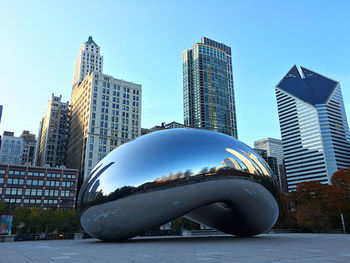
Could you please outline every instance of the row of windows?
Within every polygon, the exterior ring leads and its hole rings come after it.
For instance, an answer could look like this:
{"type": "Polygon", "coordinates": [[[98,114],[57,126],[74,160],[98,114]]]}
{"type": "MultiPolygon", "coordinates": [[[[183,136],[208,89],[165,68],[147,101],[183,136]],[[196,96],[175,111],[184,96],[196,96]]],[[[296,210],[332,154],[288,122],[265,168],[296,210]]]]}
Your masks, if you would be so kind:
{"type": "MultiPolygon", "coordinates": [[[[109,89],[111,85],[110,84],[110,83],[103,82],[103,84],[102,84],[104,88],[103,89],[103,93],[108,94],[110,94],[110,90],[109,89]]],[[[120,91],[121,89],[119,85],[117,85],[113,84],[113,89],[116,90],[120,91]]],[[[123,92],[131,93],[130,92],[130,88],[124,87],[123,88],[123,92]]],[[[139,90],[133,90],[133,94],[135,95],[139,95],[140,94],[139,90]]],[[[96,79],[95,81],[95,85],[98,85],[98,81],[96,79]]],[[[94,91],[97,91],[98,88],[96,87],[94,87],[94,91]]],[[[98,77],[98,75],[94,75],[96,76],[97,79],[98,77]]],[[[115,94],[114,91],[113,94],[115,94]]]]}
{"type": "MultiPolygon", "coordinates": [[[[10,175],[25,176],[25,171],[9,170],[8,174],[10,175]]],[[[45,173],[40,172],[36,172],[28,171],[27,175],[29,176],[44,177],[45,173]]],[[[61,176],[61,174],[57,173],[47,173],[47,177],[54,178],[60,178],[61,176]]],[[[63,178],[74,179],[76,178],[76,175],[72,174],[65,174],[64,173],[63,178]]],[[[5,174],[6,172],[6,170],[2,169],[0,169],[0,174],[5,174]]]]}
{"type": "MultiPolygon", "coordinates": [[[[41,204],[41,199],[24,199],[23,202],[25,204],[41,204]]],[[[21,199],[13,199],[6,198],[4,201],[8,203],[12,203],[21,204],[21,199]]],[[[58,202],[58,200],[44,200],[44,204],[57,204],[58,202]]]]}
{"type": "MultiPolygon", "coordinates": [[[[59,187],[60,182],[58,181],[46,181],[46,186],[55,187],[59,187]]],[[[73,182],[62,182],[62,187],[68,187],[66,188],[72,187],[76,184],[73,182]]]]}
{"type": "MultiPolygon", "coordinates": [[[[58,191],[60,190],[51,190],[33,189],[25,189],[25,195],[28,196],[42,196],[44,190],[44,195],[47,196],[54,196],[58,197],[59,193],[60,193],[62,197],[74,197],[74,191],[64,190],[58,191]]],[[[20,188],[6,188],[6,190],[5,194],[8,195],[22,195],[24,189],[20,188]]],[[[0,193],[1,195],[3,190],[1,187],[0,189],[0,193]]]]}
{"type": "MultiPolygon", "coordinates": [[[[25,204],[41,204],[41,199],[24,199],[23,202],[25,204]]],[[[4,201],[8,203],[15,203],[19,204],[21,203],[21,199],[12,199],[6,198],[4,201]]]]}
{"type": "MultiPolygon", "coordinates": [[[[112,98],[113,102],[118,102],[119,104],[119,98],[115,98],[120,96],[120,92],[113,91],[113,96],[112,98]]],[[[102,95],[102,100],[108,100],[110,99],[109,95],[102,95]]],[[[131,98],[131,95],[124,93],[123,96],[124,99],[128,99],[131,98]]],[[[132,98],[133,100],[138,101],[139,101],[139,96],[137,96],[133,95],[132,98]]],[[[96,99],[98,95],[96,94],[98,93],[94,92],[93,97],[94,98],[96,99]]],[[[107,94],[109,94],[109,90],[106,91],[108,91],[107,94]]]]}
{"type": "MultiPolygon", "coordinates": [[[[10,185],[23,185],[24,183],[24,179],[10,178],[7,179],[7,184],[10,185]]],[[[42,186],[44,182],[44,180],[37,180],[27,179],[26,181],[26,185],[42,186]]],[[[46,186],[55,186],[59,187],[60,181],[46,181],[46,186]]],[[[74,182],[62,182],[62,187],[70,187],[74,185],[74,182]]],[[[4,182],[4,178],[0,178],[0,184],[3,184],[4,182]]]]}

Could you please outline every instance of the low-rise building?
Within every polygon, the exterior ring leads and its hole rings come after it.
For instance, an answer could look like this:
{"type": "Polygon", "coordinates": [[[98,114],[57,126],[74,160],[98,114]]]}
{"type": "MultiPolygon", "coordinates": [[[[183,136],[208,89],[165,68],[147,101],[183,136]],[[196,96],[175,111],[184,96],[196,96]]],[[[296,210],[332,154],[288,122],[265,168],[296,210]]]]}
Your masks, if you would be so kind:
{"type": "Polygon", "coordinates": [[[8,203],[14,206],[22,206],[63,209],[68,208],[75,208],[77,195],[78,170],[74,169],[66,169],[63,165],[59,168],[39,167],[35,166],[13,165],[6,165],[0,164],[0,201],[8,203]]]}
{"type": "Polygon", "coordinates": [[[156,131],[167,129],[184,128],[192,128],[190,127],[185,125],[174,121],[167,124],[164,122],[161,123],[161,125],[157,125],[151,128],[141,128],[141,135],[143,135],[156,131]]]}

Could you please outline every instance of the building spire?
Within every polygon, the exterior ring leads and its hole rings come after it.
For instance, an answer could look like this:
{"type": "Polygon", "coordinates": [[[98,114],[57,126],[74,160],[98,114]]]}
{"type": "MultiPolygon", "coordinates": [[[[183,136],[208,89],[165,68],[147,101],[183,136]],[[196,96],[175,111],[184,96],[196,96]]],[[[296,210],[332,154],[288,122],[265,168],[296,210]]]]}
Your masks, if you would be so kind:
{"type": "Polygon", "coordinates": [[[94,41],[91,35],[90,37],[89,35],[88,39],[89,40],[84,43],[87,44],[94,44],[96,47],[97,45],[94,41]]]}

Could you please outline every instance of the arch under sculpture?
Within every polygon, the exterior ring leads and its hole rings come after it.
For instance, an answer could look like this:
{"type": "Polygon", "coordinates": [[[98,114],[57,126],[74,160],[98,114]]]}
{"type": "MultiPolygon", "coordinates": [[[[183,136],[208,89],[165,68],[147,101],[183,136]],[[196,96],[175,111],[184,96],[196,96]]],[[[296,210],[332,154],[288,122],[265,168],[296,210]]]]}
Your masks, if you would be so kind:
{"type": "Polygon", "coordinates": [[[219,133],[205,130],[191,129],[173,129],[155,132],[140,137],[115,149],[96,165],[94,169],[84,181],[78,197],[78,210],[82,226],[92,236],[105,241],[124,240],[136,236],[181,216],[229,234],[240,236],[250,236],[260,234],[273,226],[278,218],[278,193],[274,177],[269,167],[261,157],[245,144],[229,136],[219,133]]]}

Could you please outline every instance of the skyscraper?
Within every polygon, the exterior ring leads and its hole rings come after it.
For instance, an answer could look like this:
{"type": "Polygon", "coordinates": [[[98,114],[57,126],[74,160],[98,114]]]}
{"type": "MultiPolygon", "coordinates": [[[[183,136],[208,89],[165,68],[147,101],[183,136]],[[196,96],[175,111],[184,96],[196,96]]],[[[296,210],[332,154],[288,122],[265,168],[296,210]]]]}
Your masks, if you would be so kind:
{"type": "Polygon", "coordinates": [[[196,43],[190,50],[185,50],[182,57],[183,67],[183,92],[184,114],[184,124],[188,126],[207,129],[224,133],[237,138],[236,114],[232,67],[231,48],[223,44],[202,36],[200,43],[196,43]]]}
{"type": "Polygon", "coordinates": [[[82,82],[85,77],[90,71],[103,73],[103,56],[100,55],[100,48],[94,41],[90,35],[88,41],[84,42],[80,49],[78,56],[74,64],[74,68],[72,88],[74,89],[75,86],[82,82]]]}
{"type": "MultiPolygon", "coordinates": [[[[102,62],[98,66],[98,70],[91,70],[91,63],[96,63],[96,54],[99,53],[99,49],[89,36],[89,41],[85,43],[79,53],[77,61],[84,57],[82,49],[89,51],[90,63],[90,71],[82,71],[80,77],[84,76],[83,81],[79,80],[72,92],[70,107],[70,123],[66,155],[67,163],[67,167],[80,170],[80,175],[85,177],[100,160],[116,147],[141,135],[141,111],[142,89],[141,85],[130,82],[124,81],[102,73],[102,62]]],[[[102,57],[98,56],[98,61],[102,61],[102,57]]]]}
{"type": "Polygon", "coordinates": [[[346,168],[350,166],[350,135],[343,100],[339,82],[335,81],[305,68],[293,66],[280,82],[276,85],[276,95],[285,161],[285,165],[288,185],[288,189],[292,190],[296,188],[296,184],[304,181],[317,180],[325,184],[330,184],[333,173],[340,168],[346,168]]]}
{"type": "Polygon", "coordinates": [[[65,164],[65,159],[64,161],[68,126],[68,122],[69,102],[62,102],[62,96],[55,96],[53,93],[48,103],[47,111],[40,124],[37,144],[36,159],[35,161],[36,165],[41,166],[47,164],[53,167],[58,167],[65,164]]]}

